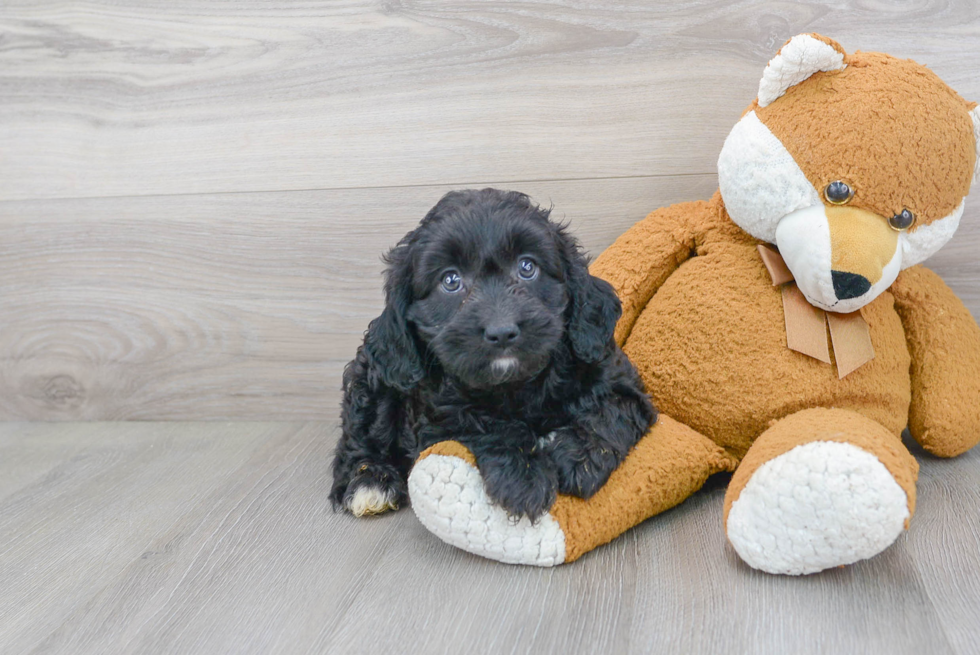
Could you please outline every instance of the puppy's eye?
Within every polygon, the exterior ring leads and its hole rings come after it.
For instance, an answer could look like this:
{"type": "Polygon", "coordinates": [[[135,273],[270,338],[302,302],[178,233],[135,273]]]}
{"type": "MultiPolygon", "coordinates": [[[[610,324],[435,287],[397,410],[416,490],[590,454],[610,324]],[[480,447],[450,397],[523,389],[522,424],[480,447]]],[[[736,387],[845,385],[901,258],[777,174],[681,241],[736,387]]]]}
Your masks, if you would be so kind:
{"type": "Polygon", "coordinates": [[[839,180],[830,183],[824,190],[824,195],[827,201],[832,204],[839,205],[845,204],[850,201],[854,194],[853,189],[845,182],[839,180]]]}
{"type": "Polygon", "coordinates": [[[521,279],[528,280],[534,279],[537,274],[537,266],[530,258],[523,258],[519,261],[518,274],[521,279]]]}
{"type": "Polygon", "coordinates": [[[459,275],[456,271],[447,271],[443,276],[441,281],[442,287],[446,292],[452,293],[458,291],[461,287],[461,279],[459,275]]]}
{"type": "Polygon", "coordinates": [[[897,231],[904,231],[911,227],[916,221],[914,214],[907,209],[903,209],[900,213],[893,215],[889,220],[890,227],[897,231]]]}

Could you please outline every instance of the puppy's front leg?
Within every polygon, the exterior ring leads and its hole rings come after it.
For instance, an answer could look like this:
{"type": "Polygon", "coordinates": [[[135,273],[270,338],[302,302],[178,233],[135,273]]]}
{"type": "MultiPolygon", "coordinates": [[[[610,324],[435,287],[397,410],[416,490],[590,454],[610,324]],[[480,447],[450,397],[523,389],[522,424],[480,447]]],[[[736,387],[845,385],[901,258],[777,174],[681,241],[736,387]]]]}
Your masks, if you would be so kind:
{"type": "Polygon", "coordinates": [[[404,397],[396,391],[383,387],[369,388],[366,379],[366,370],[359,350],[358,357],[345,371],[342,423],[342,435],[336,449],[333,465],[333,483],[330,495],[334,507],[341,507],[357,516],[376,514],[398,508],[407,498],[407,476],[413,460],[407,449],[411,441],[407,434],[404,397]]]}
{"type": "Polygon", "coordinates": [[[513,440],[484,437],[476,440],[461,440],[472,452],[482,475],[488,496],[513,518],[528,517],[533,521],[548,511],[555,502],[558,480],[557,474],[551,459],[536,447],[532,439],[523,440],[517,445],[513,440]]]}
{"type": "Polygon", "coordinates": [[[558,477],[558,489],[561,493],[589,499],[605,484],[611,474],[625,458],[631,449],[646,432],[655,419],[655,410],[645,397],[615,397],[608,399],[608,403],[581,414],[568,425],[557,430],[542,441],[542,446],[554,463],[558,477]]]}
{"type": "Polygon", "coordinates": [[[339,506],[357,516],[377,514],[398,508],[407,498],[407,476],[412,461],[401,446],[400,433],[403,429],[399,400],[387,399],[378,403],[378,413],[366,430],[353,432],[345,430],[337,447],[333,467],[334,478],[330,497],[335,507],[339,506]]]}

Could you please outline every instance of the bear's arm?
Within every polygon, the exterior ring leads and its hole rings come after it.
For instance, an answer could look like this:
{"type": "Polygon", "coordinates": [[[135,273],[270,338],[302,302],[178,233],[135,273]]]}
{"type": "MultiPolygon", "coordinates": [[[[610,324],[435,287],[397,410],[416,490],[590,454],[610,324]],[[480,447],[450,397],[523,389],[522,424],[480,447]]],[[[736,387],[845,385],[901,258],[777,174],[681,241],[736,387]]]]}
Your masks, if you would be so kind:
{"type": "Polygon", "coordinates": [[[621,301],[623,311],[615,329],[615,341],[622,347],[640,313],[666,279],[685,261],[694,255],[699,225],[708,221],[715,210],[707,200],[677,204],[656,210],[627,230],[594,261],[590,268],[590,273],[609,282],[614,288],[621,301]]]}
{"type": "Polygon", "coordinates": [[[914,438],[928,451],[942,457],[957,456],[980,442],[980,328],[961,301],[937,274],[920,266],[914,266],[902,272],[891,288],[896,308],[902,320],[911,357],[912,398],[909,419],[909,429],[914,438]]]}

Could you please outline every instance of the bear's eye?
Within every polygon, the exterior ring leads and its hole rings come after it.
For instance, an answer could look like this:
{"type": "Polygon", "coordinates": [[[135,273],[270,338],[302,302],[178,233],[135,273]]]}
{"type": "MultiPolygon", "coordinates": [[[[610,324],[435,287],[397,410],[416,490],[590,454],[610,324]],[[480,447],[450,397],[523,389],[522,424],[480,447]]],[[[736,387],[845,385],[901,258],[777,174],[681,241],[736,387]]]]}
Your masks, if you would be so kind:
{"type": "Polygon", "coordinates": [[[891,228],[897,231],[903,231],[909,229],[915,222],[915,215],[907,209],[903,209],[901,212],[894,215],[888,221],[891,228]]]}
{"type": "Polygon", "coordinates": [[[446,292],[453,293],[459,290],[461,286],[461,278],[457,271],[448,271],[443,274],[441,282],[442,283],[442,287],[446,292]]]}
{"type": "Polygon", "coordinates": [[[519,261],[518,274],[521,279],[530,280],[536,276],[537,272],[537,268],[533,260],[527,258],[523,258],[519,261]]]}
{"type": "Polygon", "coordinates": [[[850,186],[844,182],[839,180],[830,183],[825,189],[824,194],[826,200],[832,204],[839,205],[846,204],[853,197],[854,193],[850,186]]]}

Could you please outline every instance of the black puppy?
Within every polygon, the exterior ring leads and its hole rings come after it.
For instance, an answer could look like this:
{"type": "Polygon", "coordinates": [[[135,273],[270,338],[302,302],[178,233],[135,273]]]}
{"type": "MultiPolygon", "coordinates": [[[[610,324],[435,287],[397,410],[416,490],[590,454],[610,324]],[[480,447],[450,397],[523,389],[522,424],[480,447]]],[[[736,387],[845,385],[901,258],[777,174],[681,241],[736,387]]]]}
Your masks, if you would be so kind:
{"type": "Polygon", "coordinates": [[[557,491],[587,498],[595,493],[655,420],[655,411],[634,368],[613,341],[613,330],[622,308],[610,284],[591,276],[577,241],[523,193],[486,190],[450,192],[386,256],[385,310],[370,324],[365,339],[343,376],[342,434],[333,465],[332,502],[359,516],[397,508],[407,498],[407,473],[421,450],[439,441],[456,439],[472,451],[490,497],[513,516],[537,517],[551,507],[557,491]]]}

